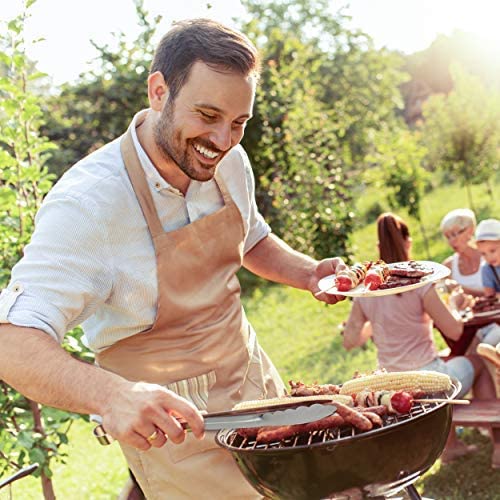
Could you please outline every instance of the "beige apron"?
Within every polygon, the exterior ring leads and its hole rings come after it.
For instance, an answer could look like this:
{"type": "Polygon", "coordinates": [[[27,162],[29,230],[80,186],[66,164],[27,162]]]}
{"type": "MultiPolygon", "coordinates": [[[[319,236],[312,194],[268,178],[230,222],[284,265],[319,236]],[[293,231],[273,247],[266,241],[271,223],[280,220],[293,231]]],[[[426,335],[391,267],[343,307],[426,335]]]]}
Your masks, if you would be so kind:
{"type": "MultiPolygon", "coordinates": [[[[131,380],[161,384],[193,402],[201,410],[215,411],[228,410],[238,401],[278,396],[284,393],[284,386],[275,368],[259,345],[241,306],[240,287],[236,274],[242,263],[244,231],[242,216],[222,180],[216,174],[215,179],[224,200],[224,206],[219,210],[179,229],[166,233],[161,224],[129,130],[122,139],[121,150],[127,171],[147,223],[154,245],[157,267],[158,297],[156,320],[150,329],[118,342],[96,356],[98,365],[131,380]]],[[[121,445],[130,467],[148,498],[187,499],[260,498],[255,490],[246,482],[230,454],[215,443],[213,432],[207,432],[204,440],[198,441],[190,432],[182,446],[168,442],[162,448],[141,452],[127,445],[121,445]]]]}

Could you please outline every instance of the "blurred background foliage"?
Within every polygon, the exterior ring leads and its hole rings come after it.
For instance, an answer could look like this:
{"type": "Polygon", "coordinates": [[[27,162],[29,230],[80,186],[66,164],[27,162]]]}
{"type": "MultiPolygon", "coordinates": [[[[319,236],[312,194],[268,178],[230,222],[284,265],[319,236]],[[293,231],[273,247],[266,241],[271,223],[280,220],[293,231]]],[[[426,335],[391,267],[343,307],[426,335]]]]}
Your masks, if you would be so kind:
{"type": "MultiPolygon", "coordinates": [[[[422,190],[443,182],[459,181],[467,188],[470,207],[475,208],[469,186],[485,182],[494,197],[492,183],[498,170],[500,115],[500,63],[488,52],[481,51],[472,35],[458,32],[449,37],[439,36],[428,49],[411,55],[375,48],[368,34],[349,29],[348,17],[341,10],[331,15],[328,0],[285,0],[277,1],[243,0],[248,15],[239,22],[242,30],[259,46],[263,61],[263,70],[255,107],[255,116],[248,125],[243,143],[251,159],[256,177],[257,198],[260,209],[277,234],[298,249],[319,257],[333,254],[352,255],[350,236],[354,228],[363,223],[356,210],[356,199],[371,187],[380,189],[392,209],[407,209],[424,230],[420,204],[422,190]]],[[[57,177],[82,157],[123,133],[134,113],[147,105],[146,78],[152,55],[151,42],[160,18],[151,19],[140,0],[136,0],[137,20],[141,30],[136,40],[127,43],[124,33],[117,33],[118,49],[98,45],[98,67],[73,84],[67,84],[56,94],[38,93],[45,118],[41,133],[58,145],[47,166],[57,177]]]]}
{"type": "MultiPolygon", "coordinates": [[[[262,75],[257,94],[254,118],[249,122],[243,142],[254,168],[258,206],[274,231],[293,247],[319,258],[338,254],[349,260],[375,258],[373,222],[382,211],[395,210],[418,225],[421,235],[414,247],[415,255],[441,261],[449,250],[439,239],[438,221],[453,200],[467,199],[467,206],[476,210],[479,219],[498,215],[498,168],[500,157],[500,61],[495,53],[482,50],[471,35],[456,31],[452,36],[439,36],[426,50],[410,55],[375,48],[368,34],[348,28],[348,19],[341,10],[331,15],[328,0],[290,0],[272,1],[242,0],[248,15],[238,23],[262,53],[262,75]],[[450,197],[445,204],[430,197],[424,207],[422,200],[436,189],[450,197]]],[[[12,267],[19,258],[33,228],[35,212],[50,186],[79,159],[124,133],[134,113],[147,106],[146,80],[152,57],[152,41],[161,18],[151,18],[140,0],[135,0],[140,35],[130,43],[122,32],[117,34],[118,48],[97,45],[97,68],[55,91],[24,53],[23,27],[33,0],[26,3],[27,11],[7,25],[0,38],[0,289],[6,285],[12,267]]],[[[51,459],[62,456],[58,447],[67,441],[66,434],[74,416],[37,406],[0,382],[0,407],[4,416],[0,428],[0,475],[29,461],[40,461],[45,497],[50,498],[51,459]]],[[[289,343],[292,354],[282,359],[282,369],[293,374],[308,366],[303,357],[317,364],[319,354],[306,346],[289,343]]],[[[70,332],[65,348],[82,361],[92,361],[92,356],[80,342],[81,330],[70,332]]],[[[262,283],[243,274],[248,284],[262,283]]]]}

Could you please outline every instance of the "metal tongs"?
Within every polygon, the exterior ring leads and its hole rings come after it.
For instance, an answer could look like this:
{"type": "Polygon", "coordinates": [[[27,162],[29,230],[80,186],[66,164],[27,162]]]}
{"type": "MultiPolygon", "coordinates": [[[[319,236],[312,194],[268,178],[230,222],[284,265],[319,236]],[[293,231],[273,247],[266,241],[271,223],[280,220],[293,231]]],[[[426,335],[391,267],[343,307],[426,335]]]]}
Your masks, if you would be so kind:
{"type": "MultiPolygon", "coordinates": [[[[205,426],[205,430],[212,431],[224,429],[253,428],[271,426],[282,426],[307,423],[319,420],[335,413],[337,408],[333,403],[323,399],[319,399],[306,402],[295,403],[291,402],[254,409],[235,410],[222,412],[216,412],[203,414],[205,426]]],[[[94,428],[93,432],[98,441],[102,445],[108,445],[113,442],[113,438],[107,434],[101,423],[94,428]]],[[[187,422],[182,419],[178,419],[184,429],[189,430],[187,422]]]]}

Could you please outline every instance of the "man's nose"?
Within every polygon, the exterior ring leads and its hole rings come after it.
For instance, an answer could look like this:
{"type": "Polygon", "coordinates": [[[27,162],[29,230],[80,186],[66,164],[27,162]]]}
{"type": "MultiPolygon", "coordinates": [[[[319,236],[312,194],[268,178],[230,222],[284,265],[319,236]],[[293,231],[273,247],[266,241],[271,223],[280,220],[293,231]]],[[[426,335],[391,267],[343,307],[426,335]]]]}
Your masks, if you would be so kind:
{"type": "Polygon", "coordinates": [[[232,145],[232,130],[230,124],[222,124],[212,131],[210,135],[210,140],[219,150],[223,151],[227,151],[232,145]]]}

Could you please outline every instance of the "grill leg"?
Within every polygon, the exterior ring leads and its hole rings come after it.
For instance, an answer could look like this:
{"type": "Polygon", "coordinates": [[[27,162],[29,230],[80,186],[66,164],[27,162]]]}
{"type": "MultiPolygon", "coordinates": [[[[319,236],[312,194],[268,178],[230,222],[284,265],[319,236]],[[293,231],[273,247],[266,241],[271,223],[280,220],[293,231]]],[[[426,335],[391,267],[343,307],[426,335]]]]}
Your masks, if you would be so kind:
{"type": "Polygon", "coordinates": [[[409,484],[405,489],[407,493],[411,500],[421,500],[421,497],[417,490],[413,484],[409,484]]]}

